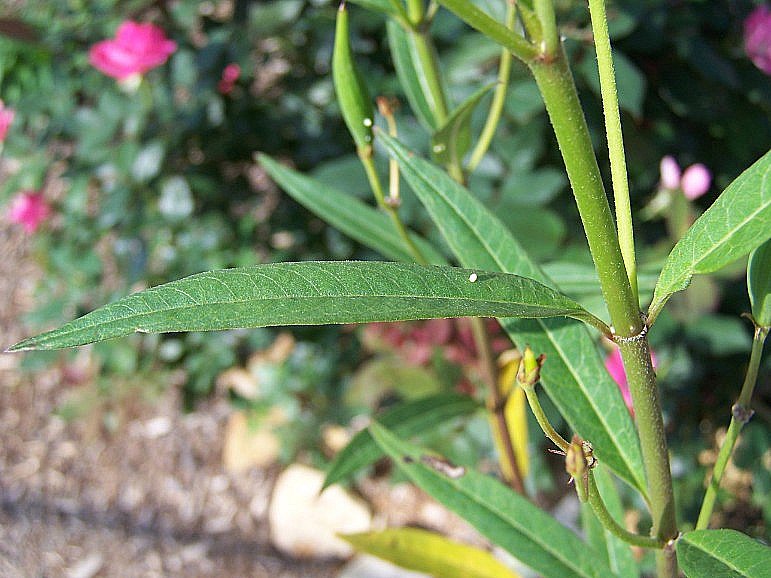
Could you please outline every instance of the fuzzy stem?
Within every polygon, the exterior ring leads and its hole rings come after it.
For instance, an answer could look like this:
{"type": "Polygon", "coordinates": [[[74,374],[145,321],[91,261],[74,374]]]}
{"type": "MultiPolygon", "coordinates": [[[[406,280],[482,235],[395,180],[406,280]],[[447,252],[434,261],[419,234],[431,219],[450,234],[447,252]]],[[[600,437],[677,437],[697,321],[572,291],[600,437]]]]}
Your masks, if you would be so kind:
{"type": "MultiPolygon", "coordinates": [[[[511,73],[512,61],[512,55],[505,47],[501,52],[497,84],[486,122],[468,162],[466,169],[469,173],[474,171],[488,150],[499,123],[505,103],[511,73]]],[[[509,28],[513,28],[516,18],[516,5],[510,0],[507,9],[505,25],[509,28]]]]}
{"type": "Polygon", "coordinates": [[[752,415],[750,404],[756,382],[765,340],[770,328],[756,326],[749,363],[740,395],[732,411],[732,416],[729,427],[715,463],[712,475],[701,508],[696,526],[697,530],[708,528],[711,515],[713,510],[720,484],[721,479],[742,429],[752,415]]]}
{"type": "Polygon", "coordinates": [[[547,438],[551,440],[561,451],[566,453],[571,445],[553,428],[543,410],[535,390],[535,385],[531,385],[519,384],[524,390],[530,407],[539,425],[547,438]]]}
{"type": "Polygon", "coordinates": [[[604,0],[588,0],[598,62],[599,75],[609,153],[618,235],[625,266],[633,294],[638,300],[637,276],[632,219],[626,163],[614,68],[604,0]]]}
{"type": "Polygon", "coordinates": [[[591,470],[590,469],[588,480],[589,498],[589,502],[597,518],[603,526],[603,527],[622,540],[632,545],[647,548],[664,548],[664,542],[658,539],[633,533],[628,531],[619,524],[607,509],[599,492],[591,470]]]}
{"type": "Polygon", "coordinates": [[[534,0],[534,10],[541,25],[542,35],[542,44],[541,53],[547,57],[553,57],[560,49],[559,37],[556,22],[556,17],[552,0],[534,0]]]}

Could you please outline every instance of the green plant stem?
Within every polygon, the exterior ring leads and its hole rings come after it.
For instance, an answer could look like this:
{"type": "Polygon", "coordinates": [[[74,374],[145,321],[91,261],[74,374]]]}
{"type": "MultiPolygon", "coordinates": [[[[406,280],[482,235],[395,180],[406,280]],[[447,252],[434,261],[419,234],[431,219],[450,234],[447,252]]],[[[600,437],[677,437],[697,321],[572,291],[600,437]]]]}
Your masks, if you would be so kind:
{"type": "Polygon", "coordinates": [[[570,445],[553,427],[548,420],[543,410],[535,390],[535,385],[531,385],[519,384],[524,389],[528,403],[539,425],[546,436],[549,439],[563,452],[567,453],[570,445]]]}
{"type": "MultiPolygon", "coordinates": [[[[617,340],[621,353],[635,411],[644,465],[646,472],[648,496],[652,519],[651,535],[665,543],[676,538],[678,533],[675,514],[675,507],[667,445],[655,374],[652,363],[649,345],[645,334],[641,334],[634,338],[625,340],[617,340]]],[[[673,548],[657,551],[656,559],[658,578],[673,578],[677,576],[677,564],[673,548]]]]}
{"type": "Polygon", "coordinates": [[[560,51],[560,45],[553,2],[552,0],[534,0],[534,10],[541,25],[542,36],[541,43],[541,53],[549,58],[552,57],[560,51]]]}
{"type": "Polygon", "coordinates": [[[750,404],[756,382],[765,340],[769,331],[769,327],[756,327],[749,363],[739,398],[733,408],[730,424],[716,460],[710,481],[701,507],[696,526],[697,530],[708,528],[710,519],[714,506],[722,477],[742,429],[751,416],[750,404]]]}
{"type": "Polygon", "coordinates": [[[413,25],[419,25],[422,21],[424,17],[425,11],[424,4],[424,0],[406,0],[408,18],[413,25]]]}
{"type": "Polygon", "coordinates": [[[370,151],[370,154],[360,151],[359,156],[366,173],[369,182],[377,203],[380,208],[389,214],[400,237],[414,257],[416,262],[421,265],[427,265],[428,261],[414,242],[410,236],[400,217],[396,208],[386,203],[382,186],[370,151]]]}
{"type": "MultiPolygon", "coordinates": [[[[620,349],[635,407],[643,459],[647,473],[648,492],[653,520],[653,535],[666,543],[677,536],[675,509],[665,434],[655,375],[652,367],[649,348],[637,302],[629,282],[614,225],[584,117],[564,52],[560,51],[551,62],[533,61],[530,66],[540,89],[559,144],[576,200],[620,349]]],[[[673,549],[667,548],[657,553],[658,578],[674,578],[677,574],[677,565],[673,549]]]]}
{"type": "Polygon", "coordinates": [[[441,80],[441,73],[435,47],[426,25],[422,20],[421,15],[421,21],[407,31],[411,38],[412,44],[420,66],[422,74],[418,74],[421,86],[433,110],[437,124],[442,125],[448,116],[448,107],[444,87],[441,80]]]}
{"type": "Polygon", "coordinates": [[[538,56],[538,49],[529,41],[519,34],[498,22],[467,0],[439,0],[439,3],[454,13],[473,28],[481,32],[493,40],[511,51],[513,55],[524,62],[528,62],[538,56]]]}
{"type": "Polygon", "coordinates": [[[507,480],[515,491],[523,495],[525,491],[521,473],[509,429],[505,412],[506,401],[501,394],[498,382],[498,372],[494,359],[487,332],[481,319],[473,316],[470,320],[478,356],[481,363],[484,378],[489,386],[490,393],[488,405],[501,441],[503,451],[500,457],[503,466],[502,471],[511,473],[510,479],[507,480]]]}
{"type": "Polygon", "coordinates": [[[541,92],[560,147],[594,261],[616,335],[627,337],[638,335],[644,326],[627,276],[612,216],[605,192],[583,112],[564,52],[560,50],[550,62],[535,60],[529,64],[541,92]]]}
{"type": "MultiPolygon", "coordinates": [[[[498,75],[498,81],[488,115],[485,124],[465,169],[469,172],[473,172],[477,167],[488,150],[501,118],[508,89],[512,65],[512,56],[509,50],[504,48],[501,52],[498,75]]],[[[510,1],[507,8],[505,25],[512,30],[516,20],[516,5],[510,1]]]]}
{"type": "Polygon", "coordinates": [[[590,13],[598,62],[599,75],[608,145],[619,242],[631,288],[635,298],[639,301],[632,218],[625,155],[613,61],[604,0],[589,0],[590,13]]]}
{"type": "Polygon", "coordinates": [[[664,542],[656,538],[645,536],[630,532],[621,526],[610,513],[607,509],[597,487],[592,471],[590,469],[588,476],[589,503],[598,519],[603,527],[622,540],[632,545],[647,548],[664,548],[664,542]]]}

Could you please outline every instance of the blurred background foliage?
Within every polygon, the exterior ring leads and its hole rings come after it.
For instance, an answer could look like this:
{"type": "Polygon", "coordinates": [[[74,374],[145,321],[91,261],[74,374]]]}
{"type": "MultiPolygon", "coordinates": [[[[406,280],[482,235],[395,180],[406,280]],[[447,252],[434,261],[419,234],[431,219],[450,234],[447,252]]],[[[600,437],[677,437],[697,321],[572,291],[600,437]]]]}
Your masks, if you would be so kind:
{"type": "MultiPolygon", "coordinates": [[[[54,213],[29,240],[43,271],[36,290],[37,307],[25,321],[30,328],[45,328],[85,312],[127,292],[207,269],[289,260],[374,258],[376,254],[334,231],[279,191],[252,158],[258,150],[278,157],[318,179],[369,202],[370,192],[334,99],[330,68],[336,3],[321,0],[223,1],[38,0],[7,3],[0,14],[0,98],[17,113],[3,149],[0,201],[5,206],[19,190],[42,190],[54,213]],[[167,64],[149,72],[136,92],[124,89],[88,64],[88,49],[127,19],[155,22],[179,45],[167,64]],[[225,65],[238,63],[242,74],[228,93],[217,90],[225,65]]],[[[641,265],[642,294],[650,294],[660,263],[676,240],[668,219],[645,209],[657,192],[659,159],[670,153],[682,166],[701,161],[714,173],[713,187],[686,210],[693,216],[708,206],[728,183],[767,150],[771,137],[771,83],[748,59],[742,47],[742,21],[756,4],[748,0],[619,0],[609,6],[641,265]]],[[[296,328],[289,354],[257,363],[261,394],[254,399],[227,385],[233,403],[260,419],[273,405],[283,407],[284,460],[305,449],[322,457],[324,424],[347,424],[358,412],[371,411],[412,394],[391,378],[396,367],[423,392],[474,388],[473,363],[447,354],[448,345],[463,346],[462,340],[431,341],[418,323],[403,327],[404,339],[374,345],[353,328],[296,328]],[[405,343],[427,345],[432,355],[405,363],[405,343]]],[[[742,262],[712,278],[696,280],[661,318],[650,338],[657,353],[681,513],[694,520],[701,497],[705,468],[714,460],[715,432],[727,425],[749,352],[751,326],[738,316],[749,309],[742,262]]],[[[574,296],[602,314],[599,293],[561,161],[537,89],[524,68],[515,64],[503,120],[488,155],[470,180],[470,188],[496,210],[520,240],[574,296]]],[[[149,387],[182,386],[189,407],[212,393],[225,370],[255,368],[254,356],[275,341],[273,329],[206,334],[135,336],[90,348],[86,375],[107,396],[116,383],[141,382],[149,387]]],[[[728,478],[722,500],[726,525],[736,516],[745,531],[768,537],[770,469],[768,442],[771,382],[767,357],[757,390],[757,418],[748,426],[735,463],[752,476],[728,478]]],[[[400,138],[426,153],[430,137],[410,111],[391,64],[383,16],[357,6],[352,9],[353,47],[373,95],[397,96],[400,138]]],[[[441,9],[432,28],[451,98],[456,105],[481,85],[495,81],[499,49],[441,9]]],[[[582,2],[557,1],[560,23],[602,167],[607,168],[599,89],[587,9],[582,2]]],[[[462,463],[494,453],[483,419],[451,427],[449,453],[462,463]]],[[[402,212],[406,221],[440,245],[425,213],[407,189],[402,212]]],[[[24,357],[29,369],[52,363],[77,364],[79,352],[24,357]]],[[[503,19],[504,1],[478,0],[479,6],[503,19]]],[[[555,486],[535,467],[534,484],[547,492],[555,486]]],[[[474,135],[480,130],[489,96],[473,117],[474,135]]],[[[531,445],[543,445],[534,428],[531,445]]]]}

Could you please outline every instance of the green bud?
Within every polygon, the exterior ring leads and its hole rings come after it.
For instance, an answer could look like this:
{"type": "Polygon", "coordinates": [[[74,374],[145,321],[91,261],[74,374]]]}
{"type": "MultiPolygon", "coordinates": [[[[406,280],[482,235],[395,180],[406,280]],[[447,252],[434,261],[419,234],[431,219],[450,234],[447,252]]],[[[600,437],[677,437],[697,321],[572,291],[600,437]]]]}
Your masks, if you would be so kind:
{"type": "Polygon", "coordinates": [[[373,138],[374,108],[368,91],[356,66],[350,46],[348,12],[344,3],[342,3],[337,14],[336,27],[332,66],[333,80],[336,93],[344,120],[356,144],[360,154],[370,155],[373,138]]]}
{"type": "Polygon", "coordinates": [[[523,386],[534,386],[540,379],[540,371],[545,359],[544,354],[536,357],[530,347],[525,348],[517,377],[518,382],[523,386]]]}
{"type": "Polygon", "coordinates": [[[578,496],[581,502],[586,502],[588,499],[588,485],[589,465],[587,462],[585,444],[591,449],[591,445],[584,441],[575,433],[566,453],[566,471],[572,478],[575,484],[578,496]]]}

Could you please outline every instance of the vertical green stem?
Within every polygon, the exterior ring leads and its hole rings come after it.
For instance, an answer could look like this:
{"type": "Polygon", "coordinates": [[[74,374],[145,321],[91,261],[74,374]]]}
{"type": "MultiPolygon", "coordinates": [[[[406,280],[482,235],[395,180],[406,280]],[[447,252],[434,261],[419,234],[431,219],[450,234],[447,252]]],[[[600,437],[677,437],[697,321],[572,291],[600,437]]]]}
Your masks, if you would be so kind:
{"type": "Polygon", "coordinates": [[[564,52],[560,50],[549,63],[538,59],[529,63],[542,95],[559,144],[597,271],[602,289],[616,334],[626,338],[639,334],[643,327],[638,305],[630,286],[617,237],[615,228],[586,123],[573,80],[564,52]]]}
{"type": "Polygon", "coordinates": [[[553,4],[553,0],[534,0],[534,10],[541,25],[542,35],[542,45],[541,50],[542,54],[548,57],[552,57],[560,51],[560,45],[558,32],[556,24],[556,18],[553,4]]]}
{"type": "MultiPolygon", "coordinates": [[[[510,51],[504,48],[501,52],[498,76],[498,84],[495,89],[492,103],[484,126],[467,165],[466,169],[469,173],[474,171],[488,150],[499,123],[506,99],[511,72],[513,56],[510,51]]],[[[516,18],[516,7],[512,0],[509,0],[505,23],[508,28],[513,28],[516,18]]]]}
{"type": "Polygon", "coordinates": [[[769,327],[756,327],[749,363],[740,395],[733,409],[730,424],[716,461],[710,481],[701,508],[695,529],[707,529],[714,506],[721,479],[742,429],[752,415],[750,407],[752,395],[756,382],[765,340],[769,331],[769,327]]]}
{"type": "Polygon", "coordinates": [[[436,120],[439,125],[443,124],[448,115],[448,108],[437,57],[435,48],[427,30],[422,29],[410,31],[415,50],[422,69],[422,75],[420,75],[421,84],[423,84],[424,93],[431,101],[436,120]]]}
{"type": "MultiPolygon", "coordinates": [[[[617,338],[627,374],[636,412],[642,452],[648,481],[648,491],[653,519],[653,535],[666,542],[677,536],[674,499],[663,421],[654,371],[652,367],[649,348],[637,301],[632,291],[586,124],[572,77],[564,54],[561,50],[551,62],[535,61],[529,64],[539,86],[559,144],[573,190],[617,338]]],[[[676,560],[672,549],[666,549],[657,554],[657,565],[660,578],[673,578],[677,573],[676,560]]]]}
{"type": "Polygon", "coordinates": [[[638,299],[637,277],[632,220],[624,147],[613,62],[604,0],[589,0],[589,5],[598,63],[600,83],[609,153],[619,241],[629,281],[634,295],[638,299]]]}

